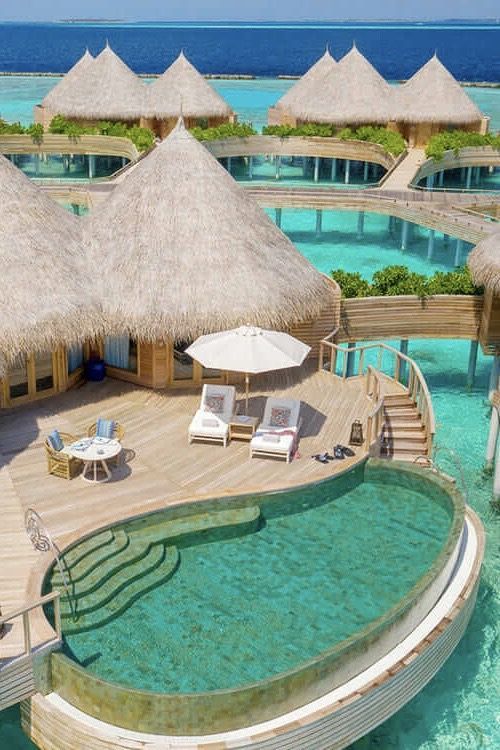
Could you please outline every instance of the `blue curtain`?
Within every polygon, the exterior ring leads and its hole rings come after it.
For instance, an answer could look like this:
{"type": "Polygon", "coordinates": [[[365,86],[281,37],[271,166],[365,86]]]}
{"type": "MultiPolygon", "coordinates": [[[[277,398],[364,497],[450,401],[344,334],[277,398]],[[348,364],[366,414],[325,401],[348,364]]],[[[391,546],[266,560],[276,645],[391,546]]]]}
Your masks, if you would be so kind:
{"type": "Polygon", "coordinates": [[[82,345],[76,345],[69,348],[67,353],[68,359],[68,374],[71,374],[79,368],[83,366],[83,349],[82,345]]]}
{"type": "Polygon", "coordinates": [[[129,336],[122,336],[118,337],[105,337],[104,354],[105,364],[122,369],[129,369],[129,353],[130,343],[129,336]]]}

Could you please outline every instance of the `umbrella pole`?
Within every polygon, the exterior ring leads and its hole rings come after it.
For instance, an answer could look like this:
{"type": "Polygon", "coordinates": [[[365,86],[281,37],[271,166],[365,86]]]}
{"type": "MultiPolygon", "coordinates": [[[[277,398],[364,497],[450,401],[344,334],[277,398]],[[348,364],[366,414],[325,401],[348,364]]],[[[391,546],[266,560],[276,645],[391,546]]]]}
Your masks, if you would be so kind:
{"type": "Polygon", "coordinates": [[[246,397],[245,410],[245,414],[248,415],[248,410],[249,390],[249,383],[250,379],[248,373],[246,373],[245,376],[245,385],[246,397]]]}

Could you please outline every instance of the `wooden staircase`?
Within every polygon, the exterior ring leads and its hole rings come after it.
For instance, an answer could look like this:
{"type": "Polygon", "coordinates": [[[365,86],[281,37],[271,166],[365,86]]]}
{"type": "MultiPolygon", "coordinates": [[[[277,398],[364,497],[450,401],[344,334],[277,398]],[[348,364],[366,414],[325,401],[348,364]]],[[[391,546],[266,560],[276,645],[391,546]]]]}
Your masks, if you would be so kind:
{"type": "Polygon", "coordinates": [[[0,668],[0,711],[5,709],[33,695],[36,691],[34,677],[32,657],[28,655],[16,659],[4,666],[0,668]]]}
{"type": "Polygon", "coordinates": [[[384,399],[384,419],[382,427],[380,457],[389,459],[412,462],[421,457],[428,457],[428,447],[425,429],[417,407],[409,394],[402,393],[398,394],[387,394],[384,399]]]}

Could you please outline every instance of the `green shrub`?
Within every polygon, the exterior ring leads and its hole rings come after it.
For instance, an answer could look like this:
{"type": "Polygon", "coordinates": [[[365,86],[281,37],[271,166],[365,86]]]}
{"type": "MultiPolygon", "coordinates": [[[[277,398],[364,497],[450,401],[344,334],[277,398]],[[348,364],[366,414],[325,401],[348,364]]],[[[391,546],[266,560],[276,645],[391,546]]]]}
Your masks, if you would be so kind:
{"type": "Polygon", "coordinates": [[[52,120],[49,127],[49,132],[56,134],[64,134],[69,137],[76,138],[83,135],[100,135],[129,138],[135,145],[139,152],[149,149],[153,145],[155,138],[154,134],[150,129],[140,127],[136,125],[131,126],[122,122],[101,121],[95,126],[84,126],[79,123],[68,120],[60,115],[56,115],[52,120]]]}
{"type": "Polygon", "coordinates": [[[3,120],[0,120],[0,134],[5,135],[10,135],[25,134],[25,128],[18,122],[13,123],[9,123],[3,120]]]}
{"type": "Polygon", "coordinates": [[[149,149],[154,145],[155,139],[154,133],[148,128],[133,126],[128,131],[127,136],[134,144],[140,153],[149,149]]]}
{"type": "Polygon", "coordinates": [[[362,126],[356,129],[345,127],[338,131],[333,125],[309,123],[294,127],[287,125],[277,125],[263,127],[263,135],[272,135],[280,137],[306,136],[337,137],[342,140],[358,140],[375,143],[382,146],[385,150],[395,156],[399,156],[405,149],[406,145],[403,137],[399,134],[382,127],[368,126],[362,126]]]}
{"type": "Polygon", "coordinates": [[[341,269],[336,269],[331,271],[330,275],[339,285],[342,291],[342,295],[347,298],[365,297],[370,296],[370,290],[371,288],[369,282],[362,278],[360,274],[356,272],[348,272],[341,269]]]}
{"type": "Polygon", "coordinates": [[[429,277],[410,271],[406,266],[398,265],[392,265],[374,273],[371,284],[362,278],[359,273],[347,272],[341,269],[332,270],[330,275],[340,285],[343,297],[347,298],[379,296],[415,295],[422,298],[440,294],[471,295],[479,295],[483,294],[483,289],[475,286],[468,267],[460,268],[450,272],[436,272],[433,276],[429,277]]]}
{"type": "Polygon", "coordinates": [[[34,142],[39,143],[43,142],[44,130],[43,125],[39,123],[34,123],[27,127],[25,131],[27,135],[31,136],[34,142]]]}
{"type": "Polygon", "coordinates": [[[219,140],[232,137],[248,137],[256,134],[255,130],[250,123],[224,123],[216,127],[205,128],[198,126],[190,129],[191,134],[200,141],[206,141],[219,140]]]}
{"type": "Polygon", "coordinates": [[[461,148],[488,146],[500,150],[500,134],[487,133],[483,135],[476,133],[458,130],[444,131],[432,136],[426,148],[426,157],[432,158],[436,161],[440,161],[443,157],[445,152],[452,150],[456,156],[461,148]]]}

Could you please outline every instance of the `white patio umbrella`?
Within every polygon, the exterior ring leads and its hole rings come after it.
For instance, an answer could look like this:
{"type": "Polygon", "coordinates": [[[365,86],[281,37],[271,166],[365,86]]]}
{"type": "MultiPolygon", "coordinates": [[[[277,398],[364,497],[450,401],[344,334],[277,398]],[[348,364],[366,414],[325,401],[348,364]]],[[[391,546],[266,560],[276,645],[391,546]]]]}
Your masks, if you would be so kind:
{"type": "Polygon", "coordinates": [[[286,333],[261,329],[257,327],[243,326],[236,329],[200,336],[185,352],[205,367],[210,368],[245,373],[246,395],[246,411],[248,411],[249,375],[300,366],[310,351],[310,347],[286,333]]]}

